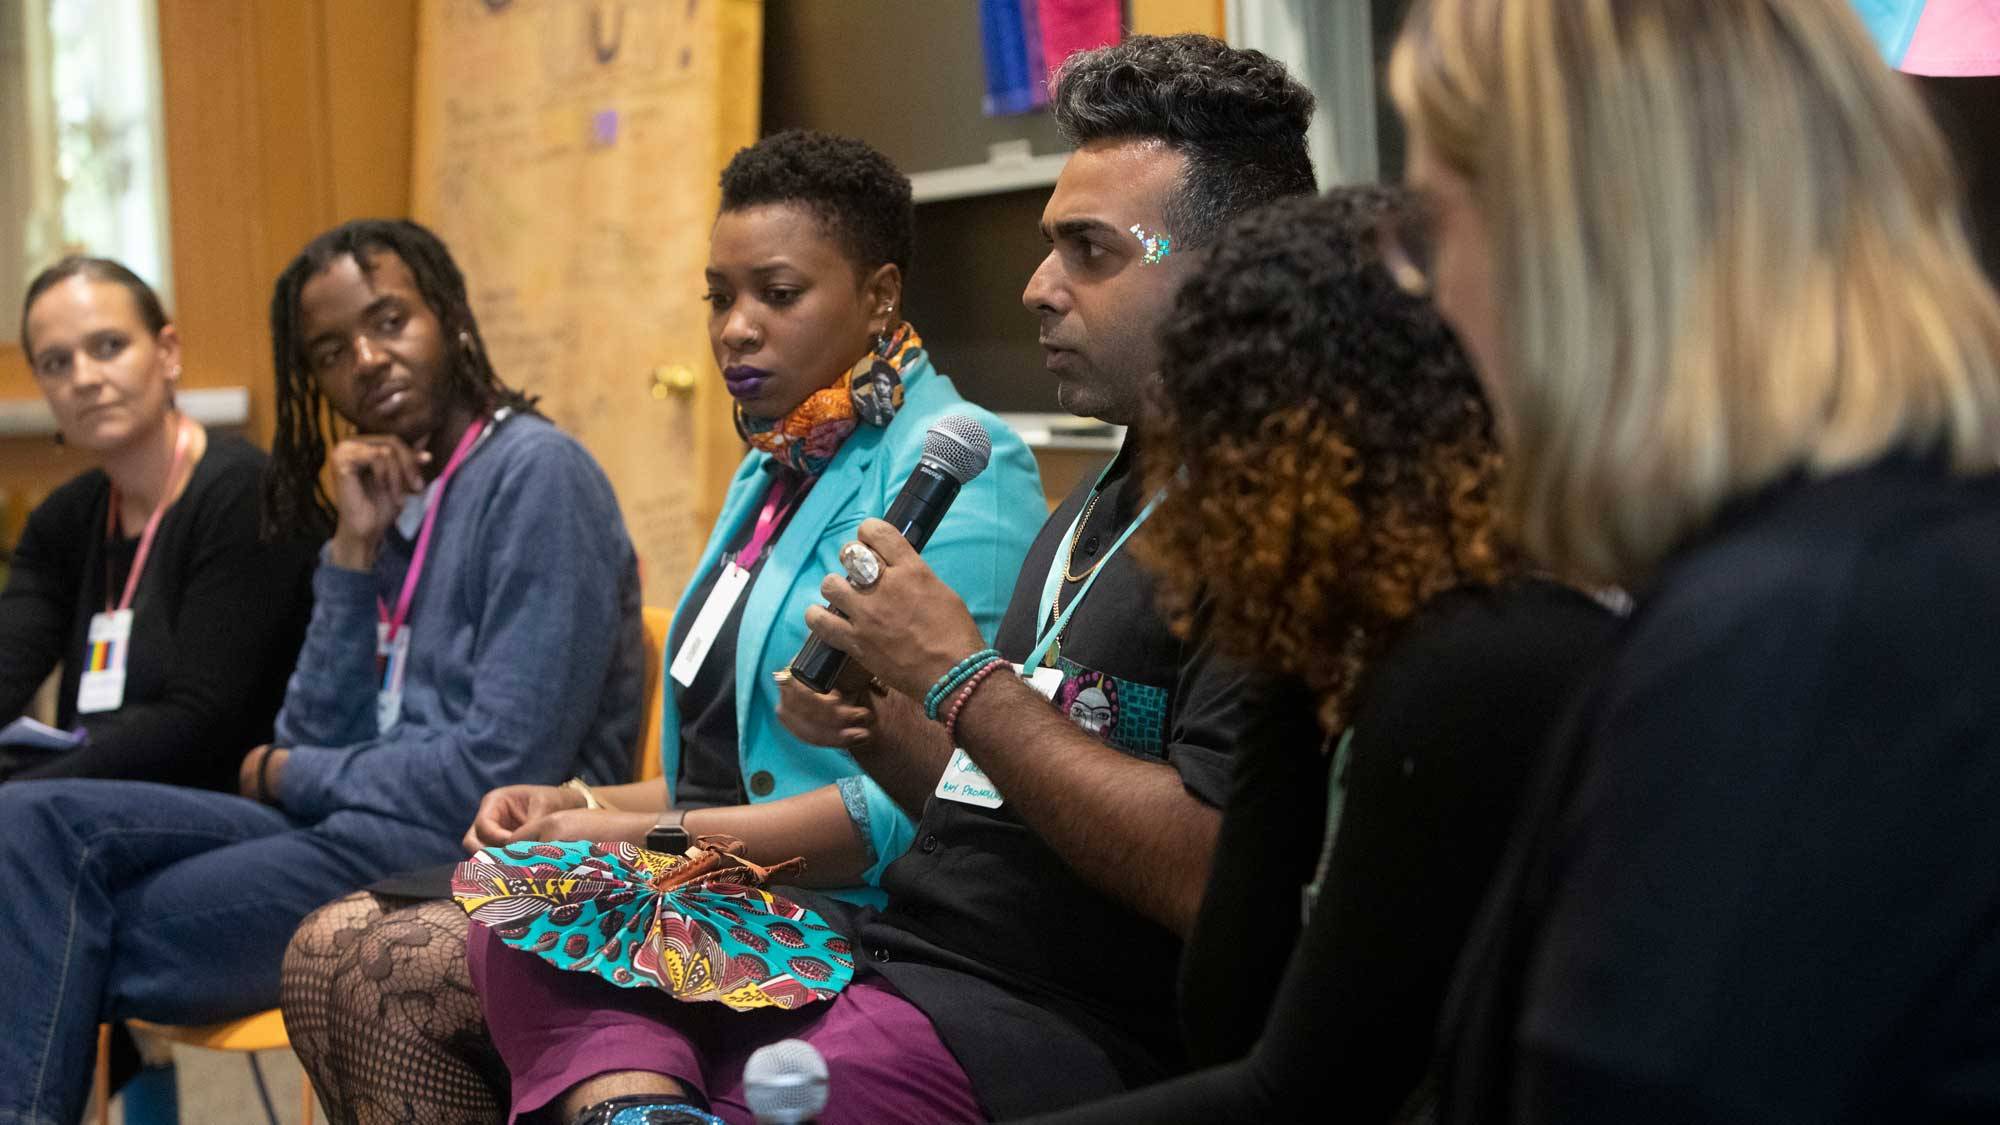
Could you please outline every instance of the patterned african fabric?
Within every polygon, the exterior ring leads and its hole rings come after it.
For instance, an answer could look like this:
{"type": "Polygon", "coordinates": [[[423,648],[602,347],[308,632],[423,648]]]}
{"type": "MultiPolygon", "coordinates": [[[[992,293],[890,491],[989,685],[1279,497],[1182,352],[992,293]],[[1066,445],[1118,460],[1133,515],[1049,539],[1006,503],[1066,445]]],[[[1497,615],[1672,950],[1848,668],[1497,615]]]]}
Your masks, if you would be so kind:
{"type": "Polygon", "coordinates": [[[660,988],[683,1002],[718,1002],[738,1011],[769,1007],[792,1009],[836,995],[852,979],[852,948],[814,912],[750,883],[753,871],[721,865],[722,852],[690,849],[690,856],[673,856],[623,842],[530,842],[484,849],[457,867],[453,881],[454,897],[472,920],[488,927],[505,945],[533,953],[561,969],[594,975],[621,988],[660,988]]]}
{"type": "Polygon", "coordinates": [[[924,354],[922,340],[912,325],[905,323],[895,333],[884,338],[829,387],[816,392],[788,414],[774,420],[750,417],[738,403],[735,415],[737,431],[748,444],[809,477],[818,477],[858,423],[885,428],[903,403],[902,370],[924,354]]]}

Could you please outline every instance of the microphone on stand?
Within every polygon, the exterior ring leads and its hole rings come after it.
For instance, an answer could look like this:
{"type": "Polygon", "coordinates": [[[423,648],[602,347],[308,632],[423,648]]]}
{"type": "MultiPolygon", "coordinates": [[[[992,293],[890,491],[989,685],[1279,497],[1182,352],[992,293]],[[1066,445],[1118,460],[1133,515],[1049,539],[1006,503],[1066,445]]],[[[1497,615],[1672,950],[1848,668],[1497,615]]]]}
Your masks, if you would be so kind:
{"type": "MultiPolygon", "coordinates": [[[[920,462],[884,517],[919,552],[936,528],[963,486],[985,469],[991,455],[991,439],[980,424],[966,415],[948,415],[934,424],[926,434],[920,462]]],[[[847,655],[828,645],[816,635],[810,635],[790,665],[793,678],[819,693],[828,692],[846,663],[847,655]]]]}
{"type": "Polygon", "coordinates": [[[743,1074],[745,1097],[758,1125],[811,1125],[828,1102],[828,1069],[825,1060],[811,1044],[795,1039],[786,1039],[759,1048],[747,1060],[743,1074]]]}

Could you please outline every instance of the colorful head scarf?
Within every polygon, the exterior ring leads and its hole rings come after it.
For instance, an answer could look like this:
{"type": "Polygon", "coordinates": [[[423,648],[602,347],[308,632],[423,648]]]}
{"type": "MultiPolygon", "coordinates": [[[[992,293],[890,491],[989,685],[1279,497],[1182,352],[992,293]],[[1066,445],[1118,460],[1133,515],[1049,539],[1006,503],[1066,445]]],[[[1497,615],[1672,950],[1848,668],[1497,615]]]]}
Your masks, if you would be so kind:
{"type": "Polygon", "coordinates": [[[861,423],[885,428],[903,403],[903,371],[923,355],[922,339],[911,324],[905,323],[892,335],[887,336],[831,386],[814,393],[787,415],[773,419],[751,418],[738,403],[735,412],[736,429],[747,443],[807,477],[817,477],[832,459],[842,442],[861,423]]]}

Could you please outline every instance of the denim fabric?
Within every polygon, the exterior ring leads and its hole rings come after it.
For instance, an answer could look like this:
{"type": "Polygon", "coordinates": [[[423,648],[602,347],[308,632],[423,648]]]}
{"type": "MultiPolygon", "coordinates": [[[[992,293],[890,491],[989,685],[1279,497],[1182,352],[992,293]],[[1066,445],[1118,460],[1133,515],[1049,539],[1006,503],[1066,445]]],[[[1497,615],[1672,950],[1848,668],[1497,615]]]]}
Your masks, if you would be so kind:
{"type": "Polygon", "coordinates": [[[0,989],[13,1024],[0,1039],[0,1125],[68,1125],[83,1113],[99,1021],[130,1016],[168,1023],[200,1023],[270,1007],[277,1002],[279,966],[287,940],[306,913],[340,894],[416,862],[444,862],[459,852],[455,840],[370,814],[343,812],[307,827],[275,809],[239,797],[144,782],[63,780],[10,783],[0,789],[0,989]]]}

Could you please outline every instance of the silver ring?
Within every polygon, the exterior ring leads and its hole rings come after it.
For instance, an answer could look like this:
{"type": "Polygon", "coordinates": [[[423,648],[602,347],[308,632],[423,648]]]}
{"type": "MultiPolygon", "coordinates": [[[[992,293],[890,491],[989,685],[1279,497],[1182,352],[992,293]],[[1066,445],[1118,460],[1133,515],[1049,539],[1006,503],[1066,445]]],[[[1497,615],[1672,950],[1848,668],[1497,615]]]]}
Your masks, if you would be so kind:
{"type": "Polygon", "coordinates": [[[857,540],[848,542],[840,549],[839,556],[850,583],[857,589],[866,590],[875,585],[881,576],[882,562],[872,549],[857,540]]]}

